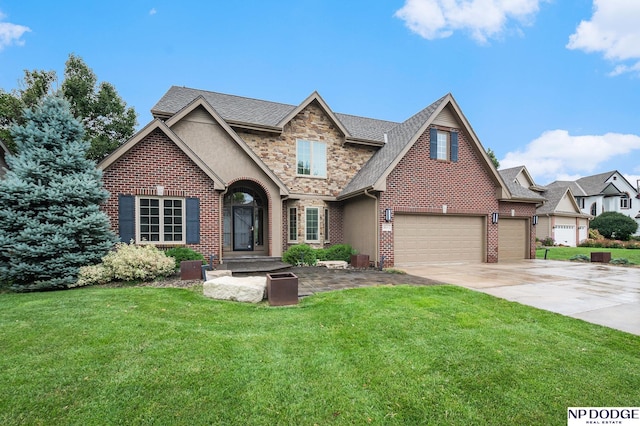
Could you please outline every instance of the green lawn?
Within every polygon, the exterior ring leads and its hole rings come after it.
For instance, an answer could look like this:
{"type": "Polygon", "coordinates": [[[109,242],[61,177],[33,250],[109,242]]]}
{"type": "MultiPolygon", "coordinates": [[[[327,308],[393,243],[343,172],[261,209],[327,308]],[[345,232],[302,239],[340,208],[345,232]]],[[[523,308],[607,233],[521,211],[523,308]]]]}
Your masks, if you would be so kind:
{"type": "MultiPolygon", "coordinates": [[[[552,247],[548,249],[547,259],[552,260],[568,260],[573,256],[580,254],[590,257],[590,252],[611,252],[611,259],[622,258],[626,258],[631,264],[640,265],[640,250],[636,249],[622,249],[602,248],[580,247],[552,247]]],[[[545,248],[540,248],[536,250],[536,258],[543,259],[545,254],[545,248]]]]}
{"type": "Polygon", "coordinates": [[[453,286],[386,286],[324,293],[303,299],[300,305],[282,308],[208,300],[195,291],[170,288],[91,288],[45,293],[0,295],[0,425],[59,424],[100,425],[106,424],[271,425],[355,424],[514,425],[566,424],[567,406],[640,406],[640,337],[513,303],[453,286]]]}

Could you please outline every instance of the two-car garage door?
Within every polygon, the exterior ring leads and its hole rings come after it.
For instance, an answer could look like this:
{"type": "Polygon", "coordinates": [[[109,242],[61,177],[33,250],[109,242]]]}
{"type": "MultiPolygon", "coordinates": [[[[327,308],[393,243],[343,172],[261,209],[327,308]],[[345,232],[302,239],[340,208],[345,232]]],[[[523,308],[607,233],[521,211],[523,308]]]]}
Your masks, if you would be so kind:
{"type": "Polygon", "coordinates": [[[394,219],[394,232],[395,264],[430,262],[473,262],[477,263],[486,261],[485,248],[485,218],[470,216],[450,216],[397,214],[394,219]]]}
{"type": "MultiPolygon", "coordinates": [[[[413,263],[433,263],[458,262],[473,263],[486,262],[486,232],[485,227],[486,217],[469,216],[397,214],[394,219],[394,237],[395,263],[399,265],[413,263]]],[[[528,228],[528,220],[519,218],[500,218],[498,225],[498,261],[520,260],[528,258],[529,245],[528,228]]]]}

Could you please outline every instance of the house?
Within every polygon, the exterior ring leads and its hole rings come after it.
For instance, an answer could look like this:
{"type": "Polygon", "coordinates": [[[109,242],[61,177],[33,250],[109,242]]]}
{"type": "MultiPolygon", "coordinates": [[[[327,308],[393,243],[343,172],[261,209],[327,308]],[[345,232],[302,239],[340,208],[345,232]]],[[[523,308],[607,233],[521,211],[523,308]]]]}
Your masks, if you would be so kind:
{"type": "MultiPolygon", "coordinates": [[[[581,178],[575,181],[555,181],[549,185],[550,187],[557,186],[570,188],[582,213],[594,217],[602,213],[611,211],[621,213],[635,219],[640,225],[640,201],[639,190],[627,181],[619,172],[615,170],[581,178]]],[[[634,235],[640,235],[640,230],[634,235]]]]}
{"type": "Polygon", "coordinates": [[[318,247],[347,242],[378,265],[385,267],[416,262],[492,262],[535,257],[535,227],[531,225],[538,199],[526,199],[510,192],[452,95],[448,93],[402,123],[335,113],[316,91],[297,106],[175,86],[170,88],[152,109],[154,119],[99,164],[103,172],[104,185],[111,195],[103,206],[121,240],[162,246],[185,245],[222,261],[241,256],[280,256],[290,246],[303,243],[318,247]]]}

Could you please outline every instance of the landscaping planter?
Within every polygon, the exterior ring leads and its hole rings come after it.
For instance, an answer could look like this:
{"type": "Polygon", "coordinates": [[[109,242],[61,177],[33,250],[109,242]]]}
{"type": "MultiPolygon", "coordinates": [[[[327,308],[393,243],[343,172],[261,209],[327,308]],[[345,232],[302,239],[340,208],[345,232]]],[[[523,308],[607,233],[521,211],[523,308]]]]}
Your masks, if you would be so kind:
{"type": "Polygon", "coordinates": [[[203,264],[201,260],[189,260],[185,261],[180,261],[180,272],[181,280],[198,280],[202,279],[202,264],[203,264]]]}
{"type": "Polygon", "coordinates": [[[267,274],[267,296],[270,306],[276,306],[292,305],[298,303],[298,277],[292,273],[287,272],[283,273],[271,273],[267,274]]]}
{"type": "Polygon", "coordinates": [[[609,252],[592,252],[590,258],[591,262],[595,262],[608,263],[611,261],[611,253],[609,252]]]}
{"type": "Polygon", "coordinates": [[[351,255],[351,266],[355,268],[368,268],[369,266],[369,255],[357,254],[359,255],[351,255]]]}

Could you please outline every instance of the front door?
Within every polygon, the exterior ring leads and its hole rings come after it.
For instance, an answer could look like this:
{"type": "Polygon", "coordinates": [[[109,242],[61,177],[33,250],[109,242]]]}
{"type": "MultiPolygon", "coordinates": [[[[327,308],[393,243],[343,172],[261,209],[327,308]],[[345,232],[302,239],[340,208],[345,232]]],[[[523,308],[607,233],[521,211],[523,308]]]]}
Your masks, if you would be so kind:
{"type": "Polygon", "coordinates": [[[247,206],[233,206],[233,251],[249,251],[253,250],[253,232],[254,230],[253,207],[247,206]]]}

